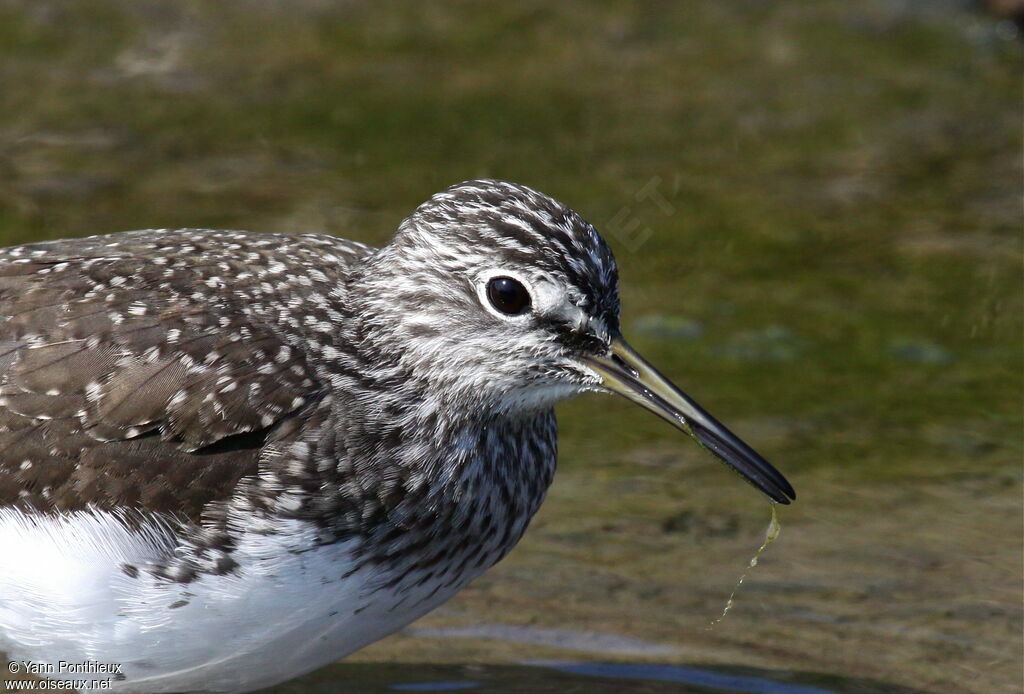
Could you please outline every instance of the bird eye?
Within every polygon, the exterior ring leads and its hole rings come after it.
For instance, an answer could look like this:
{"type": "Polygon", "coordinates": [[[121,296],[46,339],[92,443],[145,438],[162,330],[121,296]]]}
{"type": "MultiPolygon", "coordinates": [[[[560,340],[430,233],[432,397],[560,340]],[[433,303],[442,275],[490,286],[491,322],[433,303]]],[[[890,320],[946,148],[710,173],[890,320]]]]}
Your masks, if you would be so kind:
{"type": "Polygon", "coordinates": [[[512,278],[503,276],[492,278],[487,284],[487,296],[494,308],[503,313],[510,315],[517,315],[526,311],[531,306],[531,299],[529,293],[522,283],[512,278]]]}

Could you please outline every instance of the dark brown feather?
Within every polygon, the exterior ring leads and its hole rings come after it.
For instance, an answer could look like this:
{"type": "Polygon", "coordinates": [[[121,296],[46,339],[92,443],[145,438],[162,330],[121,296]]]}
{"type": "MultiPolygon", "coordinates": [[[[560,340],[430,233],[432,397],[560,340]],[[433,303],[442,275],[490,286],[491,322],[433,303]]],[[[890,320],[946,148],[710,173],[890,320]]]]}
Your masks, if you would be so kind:
{"type": "MultiPolygon", "coordinates": [[[[275,444],[304,432],[300,415],[323,391],[302,350],[272,323],[262,321],[246,306],[246,272],[256,283],[263,268],[277,260],[281,245],[302,244],[297,238],[279,237],[275,248],[248,254],[246,263],[236,257],[240,232],[190,232],[188,236],[131,234],[0,249],[0,503],[44,511],[72,511],[89,506],[108,509],[142,508],[198,519],[210,504],[232,497],[240,480],[253,476],[268,434],[276,430],[275,444]]],[[[291,292],[284,286],[279,297],[284,308],[291,292]]],[[[352,259],[366,251],[353,244],[352,259]]],[[[267,246],[264,235],[247,235],[267,246]]]]}

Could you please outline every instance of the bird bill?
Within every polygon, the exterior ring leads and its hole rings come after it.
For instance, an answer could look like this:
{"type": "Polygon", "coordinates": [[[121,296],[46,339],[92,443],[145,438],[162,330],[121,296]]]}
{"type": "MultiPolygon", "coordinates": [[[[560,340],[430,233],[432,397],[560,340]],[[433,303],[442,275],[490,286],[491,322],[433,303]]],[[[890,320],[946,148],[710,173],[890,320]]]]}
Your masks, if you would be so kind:
{"type": "Polygon", "coordinates": [[[675,386],[626,343],[622,336],[615,336],[609,354],[586,359],[588,366],[599,374],[605,389],[622,395],[669,422],[692,437],[770,498],[775,503],[788,504],[795,499],[795,492],[783,475],[761,456],[714,418],[688,396],[675,386]]]}

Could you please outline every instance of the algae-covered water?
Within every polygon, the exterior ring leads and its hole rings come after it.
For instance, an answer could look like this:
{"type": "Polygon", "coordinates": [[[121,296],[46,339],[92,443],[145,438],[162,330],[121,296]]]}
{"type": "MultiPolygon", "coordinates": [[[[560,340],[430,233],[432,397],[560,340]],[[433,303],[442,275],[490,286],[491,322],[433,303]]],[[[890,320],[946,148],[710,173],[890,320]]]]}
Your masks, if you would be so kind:
{"type": "Polygon", "coordinates": [[[625,334],[641,352],[783,470],[799,491],[798,503],[780,510],[781,534],[748,574],[727,617],[710,629],[763,537],[770,513],[764,500],[672,428],[625,402],[593,395],[561,407],[561,467],[547,503],[512,556],[439,611],[344,662],[272,691],[669,692],[1019,692],[1022,679],[1022,387],[1021,42],[1012,27],[967,2],[895,0],[441,3],[303,0],[210,2],[0,0],[0,243],[13,243],[147,227],[213,226],[272,231],[323,231],[380,244],[416,204],[452,182],[485,175],[520,181],[563,199],[600,228],[620,260],[625,334]]]}

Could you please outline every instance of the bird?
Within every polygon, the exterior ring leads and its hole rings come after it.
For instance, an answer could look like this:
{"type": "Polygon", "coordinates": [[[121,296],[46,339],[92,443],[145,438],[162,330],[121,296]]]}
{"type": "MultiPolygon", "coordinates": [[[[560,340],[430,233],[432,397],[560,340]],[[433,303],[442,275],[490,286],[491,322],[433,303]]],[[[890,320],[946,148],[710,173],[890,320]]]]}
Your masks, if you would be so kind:
{"type": "Polygon", "coordinates": [[[617,266],[610,247],[591,224],[564,204],[525,185],[483,178],[459,183],[430,197],[401,222],[389,243],[378,248],[320,233],[283,234],[225,230],[155,229],[0,248],[0,649],[12,661],[41,666],[50,678],[67,679],[59,663],[89,663],[115,673],[101,687],[116,692],[248,692],[318,669],[392,633],[440,605],[505,556],[522,537],[555,474],[557,438],[554,404],[588,391],[621,394],[682,430],[779,505],[795,499],[794,489],[776,469],[649,364],[624,340],[620,328],[617,266]]]}

